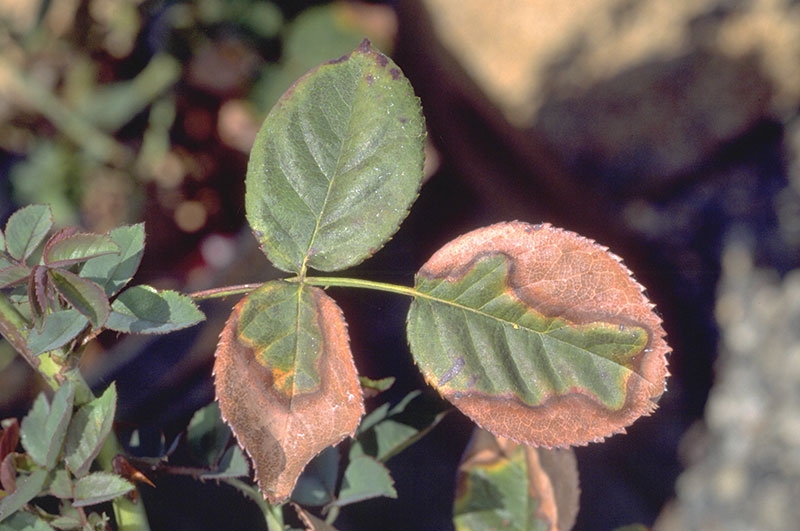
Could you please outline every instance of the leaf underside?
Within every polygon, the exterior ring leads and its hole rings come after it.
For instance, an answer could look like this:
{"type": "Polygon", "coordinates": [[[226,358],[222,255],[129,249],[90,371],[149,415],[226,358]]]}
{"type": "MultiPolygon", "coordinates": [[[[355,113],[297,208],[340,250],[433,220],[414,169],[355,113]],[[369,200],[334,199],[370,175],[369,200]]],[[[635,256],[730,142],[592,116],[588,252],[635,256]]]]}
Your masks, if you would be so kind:
{"type": "Polygon", "coordinates": [[[549,226],[515,222],[498,224],[468,233],[444,246],[422,268],[415,279],[419,294],[411,304],[407,325],[412,354],[428,382],[463,412],[493,434],[534,446],[555,447],[585,444],[621,431],[638,417],[651,413],[665,388],[667,346],[660,320],[639,286],[617,257],[589,239],[549,226]]]}
{"type": "Polygon", "coordinates": [[[423,173],[425,127],[420,105],[407,79],[392,61],[374,49],[366,41],[349,55],[319,66],[298,80],[282,97],[269,114],[256,138],[249,162],[246,184],[246,208],[248,220],[265,253],[275,266],[284,271],[302,273],[308,268],[324,271],[341,270],[359,263],[376,252],[396,231],[418,193],[423,173]]]}
{"type": "Polygon", "coordinates": [[[221,335],[214,368],[216,393],[223,417],[253,461],[257,482],[265,498],[275,504],[287,499],[305,465],[323,449],[353,434],[364,411],[360,385],[350,350],[345,321],[337,304],[320,289],[286,281],[272,281],[253,292],[236,305],[221,335]]]}

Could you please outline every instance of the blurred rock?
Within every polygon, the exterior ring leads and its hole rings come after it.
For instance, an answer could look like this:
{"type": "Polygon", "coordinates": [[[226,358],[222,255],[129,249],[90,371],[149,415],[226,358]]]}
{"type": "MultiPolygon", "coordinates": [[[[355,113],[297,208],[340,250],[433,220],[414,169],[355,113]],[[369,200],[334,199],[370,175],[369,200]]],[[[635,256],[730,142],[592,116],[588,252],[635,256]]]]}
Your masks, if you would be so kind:
{"type": "Polygon", "coordinates": [[[716,377],[706,409],[704,436],[695,441],[687,451],[695,457],[677,483],[677,501],[662,517],[656,528],[661,531],[683,530],[730,531],[750,530],[779,531],[795,528],[800,518],[800,418],[800,318],[800,270],[793,270],[781,280],[773,270],[753,267],[751,254],[741,242],[733,242],[725,251],[716,314],[722,333],[720,356],[716,365],[716,377]]]}

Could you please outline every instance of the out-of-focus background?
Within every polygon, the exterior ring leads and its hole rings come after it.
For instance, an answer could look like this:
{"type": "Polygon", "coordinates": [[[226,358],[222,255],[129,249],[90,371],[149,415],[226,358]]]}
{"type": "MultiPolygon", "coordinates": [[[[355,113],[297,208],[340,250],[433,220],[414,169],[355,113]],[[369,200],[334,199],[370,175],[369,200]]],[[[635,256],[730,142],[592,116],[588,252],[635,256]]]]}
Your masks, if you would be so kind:
{"type": "MultiPolygon", "coordinates": [[[[624,258],[659,309],[673,349],[669,389],[655,414],[634,424],[627,435],[578,449],[582,494],[577,529],[596,530],[638,522],[663,530],[787,530],[800,522],[800,309],[800,2],[793,0],[493,0],[399,0],[392,2],[216,0],[0,0],[0,213],[4,220],[18,205],[50,203],[60,225],[77,223],[98,232],[122,223],[146,221],[147,247],[138,281],[187,291],[226,284],[265,280],[274,275],[244,225],[243,184],[248,150],[264,115],[290,83],[315,64],[347,53],[365,37],[395,58],[421,97],[429,126],[428,179],[409,218],[391,243],[354,273],[372,279],[411,283],[414,271],[443,243],[467,230],[501,220],[547,221],[594,238],[624,258]]],[[[83,357],[84,372],[96,386],[118,381],[120,430],[137,430],[154,448],[180,433],[193,411],[212,400],[211,363],[216,337],[233,301],[205,304],[210,320],[200,328],[156,339],[101,337],[83,357]]],[[[453,413],[424,440],[390,462],[400,499],[370,501],[343,512],[341,529],[448,529],[456,465],[469,435],[470,422],[453,413]]],[[[359,370],[370,377],[401,375],[393,397],[423,385],[406,350],[402,320],[408,303],[391,296],[330,290],[347,315],[359,370]]],[[[254,529],[258,512],[236,493],[183,478],[163,478],[155,491],[142,490],[154,529],[254,529]]],[[[23,415],[39,388],[25,364],[0,344],[0,417],[23,415]]]]}

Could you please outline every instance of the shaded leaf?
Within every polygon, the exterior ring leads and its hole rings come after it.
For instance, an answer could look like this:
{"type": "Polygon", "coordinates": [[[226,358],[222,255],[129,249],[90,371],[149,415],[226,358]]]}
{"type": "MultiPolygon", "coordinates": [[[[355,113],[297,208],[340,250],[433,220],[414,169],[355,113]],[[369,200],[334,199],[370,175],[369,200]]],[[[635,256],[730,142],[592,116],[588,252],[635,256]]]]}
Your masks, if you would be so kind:
{"type": "Polygon", "coordinates": [[[246,211],[248,220],[265,253],[277,268],[291,272],[305,271],[307,267],[325,271],[340,270],[361,262],[383,246],[397,229],[417,195],[422,177],[424,126],[420,105],[409,83],[395,64],[365,42],[349,55],[319,66],[298,80],[281,98],[267,117],[256,138],[250,157],[247,176],[246,211]]]}
{"type": "Polygon", "coordinates": [[[14,513],[0,526],[0,530],[5,531],[52,531],[53,528],[43,519],[31,513],[22,511],[18,511],[14,513]]]}
{"type": "Polygon", "coordinates": [[[225,449],[232,435],[230,428],[222,420],[218,403],[213,402],[194,413],[187,428],[187,441],[193,456],[199,459],[202,464],[209,467],[215,465],[220,456],[225,449]]]}
{"type": "Polygon", "coordinates": [[[521,529],[547,531],[571,530],[577,515],[579,497],[577,463],[572,449],[550,450],[520,445],[504,438],[497,438],[485,430],[476,429],[464,454],[459,470],[454,507],[454,524],[457,531],[481,531],[487,529],[521,529]]]}
{"type": "Polygon", "coordinates": [[[232,446],[226,450],[213,471],[204,473],[200,476],[205,479],[219,479],[236,478],[249,476],[250,472],[250,468],[247,459],[244,455],[243,451],[237,446],[232,446]]]}
{"type": "Polygon", "coordinates": [[[78,507],[92,505],[112,500],[134,490],[135,486],[125,479],[115,474],[104,472],[96,472],[79,479],[75,482],[75,495],[73,506],[78,507]]]}
{"type": "Polygon", "coordinates": [[[77,337],[86,327],[89,323],[87,318],[74,309],[65,309],[50,313],[41,331],[35,328],[30,331],[28,338],[28,348],[36,355],[62,347],[77,337]]]}
{"type": "Polygon", "coordinates": [[[307,506],[323,506],[330,502],[334,499],[339,472],[339,452],[335,447],[329,446],[311,460],[299,477],[291,496],[292,501],[307,506]]]}
{"type": "Polygon", "coordinates": [[[320,289],[291,282],[273,281],[265,284],[237,304],[221,335],[214,368],[216,392],[222,415],[252,459],[258,484],[265,497],[273,503],[285,501],[291,493],[298,476],[311,458],[327,447],[354,433],[364,409],[361,391],[352,357],[344,318],[337,304],[320,289]]]}
{"type": "Polygon", "coordinates": [[[95,329],[105,325],[110,313],[110,305],[107,297],[102,288],[92,281],[83,278],[69,271],[58,269],[49,269],[48,272],[53,285],[60,295],[71,306],[89,319],[95,329]]]}
{"type": "Polygon", "coordinates": [[[53,226],[52,214],[48,205],[29,205],[13,213],[8,219],[5,232],[6,250],[16,260],[23,262],[37,249],[53,226]]]}
{"type": "Polygon", "coordinates": [[[108,236],[88,233],[79,233],[70,227],[56,233],[50,238],[45,246],[42,257],[45,264],[51,267],[67,267],[98,257],[111,254],[119,254],[120,248],[108,236]]]}
{"type": "Polygon", "coordinates": [[[394,483],[385,466],[370,456],[360,456],[351,460],[346,468],[338,499],[330,505],[342,506],[378,497],[397,498],[397,493],[394,487],[394,483]]]}
{"type": "Polygon", "coordinates": [[[49,470],[54,468],[60,454],[71,417],[74,399],[74,387],[69,381],[65,381],[54,394],[52,404],[48,403],[44,393],[39,394],[27,416],[23,419],[20,432],[22,445],[35,463],[49,470]]]}
{"type": "Polygon", "coordinates": [[[36,470],[26,477],[17,479],[17,486],[16,490],[0,500],[0,522],[2,522],[30,501],[40,495],[47,478],[47,471],[41,469],[36,470]]]}
{"type": "Polygon", "coordinates": [[[445,416],[446,412],[436,412],[430,407],[411,411],[406,408],[412,401],[422,394],[417,390],[410,393],[394,406],[390,408],[388,404],[384,404],[365,417],[359,426],[357,439],[350,448],[350,459],[363,455],[368,455],[384,462],[396,455],[419,440],[438,424],[445,416]]]}
{"type": "Polygon", "coordinates": [[[658,316],[620,259],[592,241],[555,227],[516,222],[499,224],[473,231],[447,244],[425,264],[415,278],[419,294],[411,304],[407,326],[410,347],[426,380],[462,411],[490,432],[527,444],[550,447],[585,444],[621,431],[639,417],[650,413],[665,389],[667,346],[658,316]]]}
{"type": "Polygon", "coordinates": [[[33,266],[28,284],[28,299],[34,323],[40,330],[49,305],[48,296],[47,268],[43,266],[33,266]]]}
{"type": "Polygon", "coordinates": [[[144,224],[117,227],[109,232],[108,237],[119,247],[119,254],[111,254],[90,259],[85,263],[80,272],[80,276],[93,281],[102,287],[108,296],[112,296],[121,290],[132,278],[140,265],[144,250],[145,237],[144,224]]]}
{"type": "Polygon", "coordinates": [[[78,410],[69,426],[64,449],[66,464],[73,474],[78,477],[85,476],[111,430],[116,409],[116,389],[113,383],[104,392],[101,396],[85,404],[78,410]]]}
{"type": "Polygon", "coordinates": [[[149,286],[143,285],[136,285],[122,292],[114,301],[111,306],[112,311],[106,324],[106,328],[127,333],[162,334],[193,326],[206,318],[191,298],[171,290],[159,291],[149,286]]]}

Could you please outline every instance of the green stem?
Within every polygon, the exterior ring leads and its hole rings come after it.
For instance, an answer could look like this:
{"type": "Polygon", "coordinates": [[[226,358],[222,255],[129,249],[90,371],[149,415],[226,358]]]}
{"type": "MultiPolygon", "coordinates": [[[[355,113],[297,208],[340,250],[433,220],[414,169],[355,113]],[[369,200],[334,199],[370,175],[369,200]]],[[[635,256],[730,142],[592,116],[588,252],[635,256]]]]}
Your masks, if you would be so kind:
{"type": "Polygon", "coordinates": [[[28,347],[27,342],[27,332],[29,325],[25,318],[21,315],[8,298],[6,294],[0,292],[0,334],[19,353],[34,370],[39,370],[40,360],[28,347]]]}
{"type": "Polygon", "coordinates": [[[222,298],[235,295],[246,294],[256,289],[262,285],[262,283],[253,283],[251,284],[246,284],[216,288],[200,291],[189,294],[190,297],[195,300],[203,300],[215,298],[222,298]]]}
{"type": "Polygon", "coordinates": [[[406,286],[367,280],[343,277],[306,277],[303,281],[305,284],[322,287],[341,287],[369,289],[387,292],[406,296],[414,298],[419,297],[430,298],[425,294],[420,292],[414,288],[406,286]]]}

